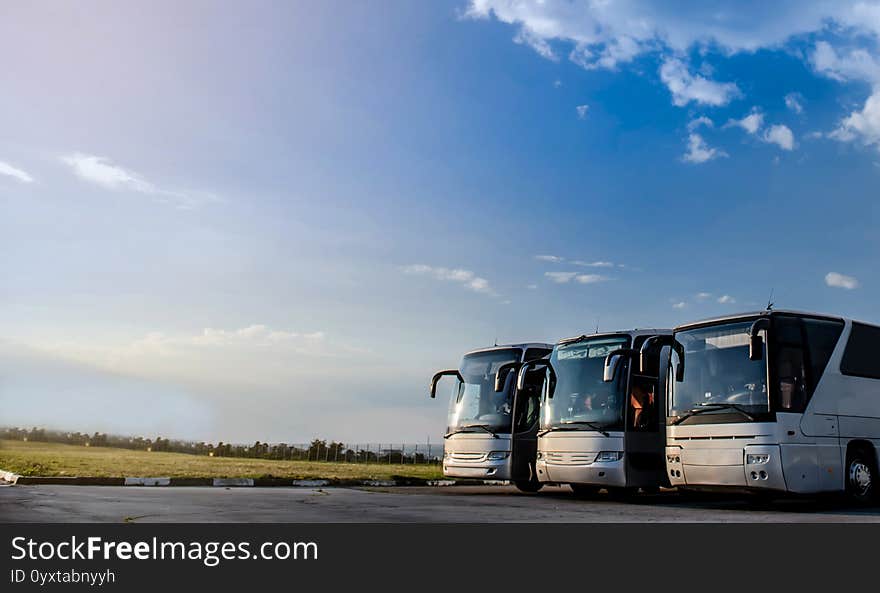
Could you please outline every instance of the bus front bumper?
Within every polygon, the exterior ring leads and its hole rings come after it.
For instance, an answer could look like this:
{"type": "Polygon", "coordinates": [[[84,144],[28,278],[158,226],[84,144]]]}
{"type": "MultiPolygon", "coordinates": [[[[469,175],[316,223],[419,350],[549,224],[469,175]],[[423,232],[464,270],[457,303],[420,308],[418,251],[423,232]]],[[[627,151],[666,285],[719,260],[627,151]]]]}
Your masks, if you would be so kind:
{"type": "Polygon", "coordinates": [[[570,464],[558,464],[542,460],[536,462],[538,480],[543,483],[566,484],[579,484],[592,485],[598,487],[626,487],[626,473],[624,467],[624,459],[616,461],[606,462],[596,462],[578,465],[570,464]]]}
{"type": "Polygon", "coordinates": [[[495,461],[491,460],[486,460],[474,463],[459,462],[452,460],[445,460],[443,464],[443,472],[445,477],[453,478],[499,480],[510,480],[510,466],[509,459],[495,461]]]}
{"type": "Polygon", "coordinates": [[[782,466],[779,445],[748,445],[744,447],[731,448],[680,446],[666,446],[666,461],[667,473],[672,486],[676,487],[719,488],[727,488],[787,491],[782,466]]]}

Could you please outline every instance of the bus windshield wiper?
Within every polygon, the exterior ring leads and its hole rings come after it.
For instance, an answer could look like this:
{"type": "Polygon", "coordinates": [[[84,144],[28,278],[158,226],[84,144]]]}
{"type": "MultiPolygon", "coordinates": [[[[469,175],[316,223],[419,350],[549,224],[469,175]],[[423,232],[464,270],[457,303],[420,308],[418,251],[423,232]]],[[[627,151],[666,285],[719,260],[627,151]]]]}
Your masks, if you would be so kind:
{"type": "Polygon", "coordinates": [[[448,438],[455,434],[473,432],[467,429],[475,428],[479,428],[487,432],[493,436],[493,438],[500,438],[497,433],[490,429],[487,425],[481,424],[470,424],[468,425],[463,425],[460,429],[447,433],[443,438],[448,438]]]}
{"type": "Polygon", "coordinates": [[[571,431],[582,430],[576,426],[571,425],[586,425],[604,436],[609,437],[609,433],[601,428],[601,426],[595,423],[587,421],[564,421],[561,423],[567,426],[556,426],[550,427],[538,433],[537,436],[542,436],[550,432],[557,431],[571,431]]]}
{"type": "Polygon", "coordinates": [[[726,409],[732,409],[736,411],[747,418],[751,421],[755,421],[757,419],[742,407],[736,404],[730,403],[710,403],[704,404],[701,407],[692,409],[687,413],[673,421],[672,424],[676,425],[693,416],[711,411],[726,409]]]}

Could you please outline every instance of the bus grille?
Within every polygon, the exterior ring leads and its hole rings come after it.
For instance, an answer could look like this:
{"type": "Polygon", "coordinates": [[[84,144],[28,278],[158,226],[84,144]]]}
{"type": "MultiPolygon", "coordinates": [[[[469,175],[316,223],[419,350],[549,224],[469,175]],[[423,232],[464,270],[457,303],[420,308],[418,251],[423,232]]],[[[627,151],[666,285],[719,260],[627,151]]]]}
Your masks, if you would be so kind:
{"type": "Polygon", "coordinates": [[[454,461],[467,462],[475,462],[482,461],[485,457],[485,453],[454,452],[450,454],[450,459],[454,461]]]}
{"type": "Polygon", "coordinates": [[[559,465],[590,465],[594,460],[597,453],[571,452],[545,452],[544,455],[547,463],[559,465]]]}

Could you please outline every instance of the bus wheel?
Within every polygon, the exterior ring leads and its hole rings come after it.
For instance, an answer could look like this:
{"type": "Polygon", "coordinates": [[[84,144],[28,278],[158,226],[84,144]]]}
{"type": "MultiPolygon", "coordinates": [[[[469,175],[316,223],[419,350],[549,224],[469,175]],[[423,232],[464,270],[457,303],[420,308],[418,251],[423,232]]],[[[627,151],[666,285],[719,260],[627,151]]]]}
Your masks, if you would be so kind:
{"type": "Polygon", "coordinates": [[[574,494],[579,497],[592,497],[596,495],[599,491],[599,487],[585,484],[569,484],[570,487],[574,494]]]}
{"type": "Polygon", "coordinates": [[[873,461],[862,449],[854,448],[848,452],[846,467],[846,491],[849,498],[854,502],[864,505],[873,501],[875,491],[873,481],[874,468],[873,461]]]}
{"type": "Polygon", "coordinates": [[[539,491],[543,487],[543,483],[542,483],[537,480],[515,480],[514,483],[515,487],[522,492],[529,493],[535,493],[539,491]]]}

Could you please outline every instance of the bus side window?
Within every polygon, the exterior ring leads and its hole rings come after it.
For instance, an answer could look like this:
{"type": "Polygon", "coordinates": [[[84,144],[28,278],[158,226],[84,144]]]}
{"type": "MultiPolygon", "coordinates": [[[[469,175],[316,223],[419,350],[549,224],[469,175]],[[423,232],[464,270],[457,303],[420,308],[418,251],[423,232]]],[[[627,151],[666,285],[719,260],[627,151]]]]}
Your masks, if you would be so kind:
{"type": "Polygon", "coordinates": [[[806,380],[803,349],[798,347],[781,346],[778,355],[778,373],[780,408],[786,411],[803,411],[806,404],[806,380]]]}

